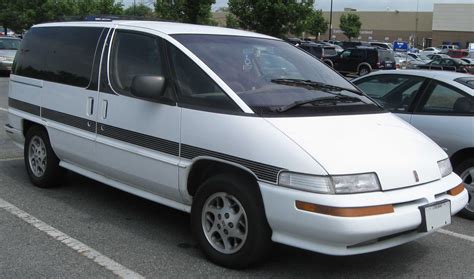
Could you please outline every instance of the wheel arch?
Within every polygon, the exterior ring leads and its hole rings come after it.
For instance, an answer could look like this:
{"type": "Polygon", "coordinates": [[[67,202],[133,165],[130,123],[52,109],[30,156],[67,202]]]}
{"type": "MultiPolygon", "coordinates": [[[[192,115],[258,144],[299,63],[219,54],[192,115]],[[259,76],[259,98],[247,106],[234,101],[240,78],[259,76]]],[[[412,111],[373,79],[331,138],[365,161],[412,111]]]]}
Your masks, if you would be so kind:
{"type": "Polygon", "coordinates": [[[470,148],[466,148],[459,150],[453,154],[450,158],[451,163],[453,167],[454,168],[455,168],[461,163],[466,160],[470,158],[473,158],[474,160],[474,147],[468,147],[470,148]]]}
{"type": "Polygon", "coordinates": [[[323,59],[323,61],[324,63],[332,68],[334,68],[334,64],[332,60],[328,59],[323,59]]]}
{"type": "Polygon", "coordinates": [[[190,196],[194,196],[198,189],[201,184],[207,179],[215,175],[225,173],[232,173],[244,176],[252,180],[257,184],[258,178],[251,170],[241,165],[227,161],[211,157],[200,157],[195,159],[189,167],[189,171],[186,178],[186,187],[187,191],[190,196]]]}
{"type": "Polygon", "coordinates": [[[361,67],[365,66],[369,68],[370,71],[374,70],[373,69],[370,64],[366,62],[363,62],[359,64],[357,68],[357,73],[359,73],[361,68],[361,67]]]}

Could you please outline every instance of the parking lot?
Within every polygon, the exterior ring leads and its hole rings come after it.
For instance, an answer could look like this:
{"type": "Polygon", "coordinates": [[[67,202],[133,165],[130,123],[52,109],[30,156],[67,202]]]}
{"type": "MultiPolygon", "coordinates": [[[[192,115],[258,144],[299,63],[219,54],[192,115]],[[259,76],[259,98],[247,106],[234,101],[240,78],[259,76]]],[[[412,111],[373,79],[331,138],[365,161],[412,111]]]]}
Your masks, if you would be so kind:
{"type": "Polygon", "coordinates": [[[0,278],[61,277],[78,278],[130,276],[159,277],[288,277],[359,277],[363,278],[400,277],[471,278],[474,273],[474,222],[455,216],[450,226],[423,239],[387,250],[358,256],[338,257],[323,255],[281,245],[275,244],[270,258],[262,265],[243,271],[225,269],[214,265],[206,260],[191,236],[188,214],[139,198],[72,173],[68,173],[67,181],[62,187],[51,189],[38,189],[29,182],[22,160],[22,151],[9,140],[3,128],[7,121],[8,91],[8,78],[2,77],[0,83],[0,247],[0,278]]]}

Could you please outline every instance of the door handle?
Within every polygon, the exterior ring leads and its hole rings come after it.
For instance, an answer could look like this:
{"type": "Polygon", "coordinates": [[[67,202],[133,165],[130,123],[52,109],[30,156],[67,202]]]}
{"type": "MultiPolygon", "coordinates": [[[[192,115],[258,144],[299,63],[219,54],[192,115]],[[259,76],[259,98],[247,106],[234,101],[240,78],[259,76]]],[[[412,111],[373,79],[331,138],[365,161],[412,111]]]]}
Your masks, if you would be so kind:
{"type": "Polygon", "coordinates": [[[94,98],[92,97],[88,97],[87,106],[87,116],[92,116],[94,112],[94,98]]]}
{"type": "Polygon", "coordinates": [[[103,100],[102,103],[102,119],[106,119],[107,118],[108,102],[107,100],[103,100]]]}

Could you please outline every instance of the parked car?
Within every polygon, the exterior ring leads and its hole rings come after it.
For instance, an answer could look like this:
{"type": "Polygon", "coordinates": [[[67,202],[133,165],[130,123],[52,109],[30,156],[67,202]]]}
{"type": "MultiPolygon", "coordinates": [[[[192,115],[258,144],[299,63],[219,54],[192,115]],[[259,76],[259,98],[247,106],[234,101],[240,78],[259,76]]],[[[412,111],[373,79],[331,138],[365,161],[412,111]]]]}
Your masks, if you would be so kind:
{"type": "Polygon", "coordinates": [[[174,22],[118,21],[50,23],[33,26],[25,37],[15,61],[9,88],[9,115],[5,132],[19,145],[23,146],[26,172],[33,185],[45,188],[59,185],[66,169],[150,200],[190,213],[192,231],[203,252],[211,261],[227,267],[242,268],[263,259],[273,241],[313,251],[335,255],[360,254],[396,246],[427,235],[451,222],[451,216],[466,206],[468,195],[459,176],[453,173],[447,154],[427,137],[381,107],[349,82],[312,55],[279,39],[241,30],[175,23],[174,22]]]}
{"type": "Polygon", "coordinates": [[[0,37],[0,72],[5,73],[9,73],[11,70],[15,55],[20,46],[21,40],[17,38],[9,37],[0,37]]]}
{"type": "Polygon", "coordinates": [[[429,47],[424,49],[420,52],[420,54],[427,55],[433,54],[437,54],[441,52],[441,49],[440,49],[433,47],[429,47]]]}
{"type": "Polygon", "coordinates": [[[410,53],[409,51],[408,56],[410,56],[415,59],[422,61],[426,63],[431,62],[431,59],[427,56],[422,54],[416,53],[410,53]]]}
{"type": "Polygon", "coordinates": [[[357,41],[343,41],[341,45],[342,48],[345,49],[359,47],[363,46],[368,47],[371,45],[367,42],[357,41]]]}
{"type": "Polygon", "coordinates": [[[461,50],[455,49],[457,50],[449,50],[447,53],[447,55],[453,58],[462,58],[467,57],[469,56],[469,52],[466,50],[461,50]]]}
{"type": "Polygon", "coordinates": [[[462,60],[471,65],[474,65],[474,58],[463,58],[460,60],[462,60]]]}
{"type": "Polygon", "coordinates": [[[315,43],[321,44],[332,47],[334,47],[337,53],[339,53],[343,52],[344,49],[340,46],[336,44],[329,43],[328,41],[318,41],[315,43]]]}
{"type": "Polygon", "coordinates": [[[406,52],[396,52],[395,50],[394,55],[394,56],[396,63],[396,68],[398,69],[402,69],[406,68],[407,63],[408,59],[408,56],[406,52]]]}
{"type": "Polygon", "coordinates": [[[325,63],[330,66],[333,67],[333,62],[329,59],[332,57],[337,56],[337,52],[335,47],[316,43],[302,43],[297,45],[299,47],[320,59],[325,63]]]}
{"type": "Polygon", "coordinates": [[[448,53],[449,50],[455,50],[459,49],[459,46],[455,45],[441,45],[437,47],[437,48],[441,50],[440,53],[444,53],[444,54],[448,53]]]}
{"type": "Polygon", "coordinates": [[[463,179],[466,188],[470,194],[470,201],[462,212],[467,218],[474,219],[474,77],[460,73],[433,71],[419,71],[408,70],[404,71],[385,71],[379,72],[353,80],[355,84],[387,109],[406,121],[428,136],[439,145],[448,153],[455,172],[463,179]]]}
{"type": "Polygon", "coordinates": [[[352,48],[348,49],[336,56],[328,58],[332,60],[334,69],[335,69],[341,73],[348,74],[352,74],[365,75],[373,71],[383,69],[396,69],[396,62],[392,51],[371,47],[359,47],[357,48],[352,48]]]}
{"type": "Polygon", "coordinates": [[[405,57],[407,58],[406,59],[405,68],[408,69],[416,69],[421,65],[425,65],[431,61],[432,60],[423,60],[419,58],[413,58],[413,56],[409,55],[405,57]]]}
{"type": "Polygon", "coordinates": [[[393,50],[393,46],[392,43],[378,42],[369,42],[370,46],[377,47],[378,47],[389,50],[393,50]]]}
{"type": "Polygon", "coordinates": [[[446,54],[442,54],[438,53],[439,54],[430,54],[426,55],[427,57],[433,61],[439,60],[445,58],[452,58],[446,54]]]}
{"type": "Polygon", "coordinates": [[[418,69],[438,70],[445,71],[453,71],[463,73],[474,74],[474,67],[468,63],[460,59],[454,58],[441,58],[443,59],[433,60],[433,61],[423,65],[418,65],[418,69]]]}

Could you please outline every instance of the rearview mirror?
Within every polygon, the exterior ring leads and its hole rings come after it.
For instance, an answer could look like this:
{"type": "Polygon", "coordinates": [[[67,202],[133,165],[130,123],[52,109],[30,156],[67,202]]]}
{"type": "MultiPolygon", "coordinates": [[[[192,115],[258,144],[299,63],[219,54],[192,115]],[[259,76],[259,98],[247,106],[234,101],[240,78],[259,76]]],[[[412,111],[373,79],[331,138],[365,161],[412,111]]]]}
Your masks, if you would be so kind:
{"type": "Polygon", "coordinates": [[[163,98],[164,91],[166,83],[166,79],[162,76],[148,75],[138,75],[133,78],[131,86],[131,93],[135,96],[147,99],[152,99],[159,100],[163,98]]]}

